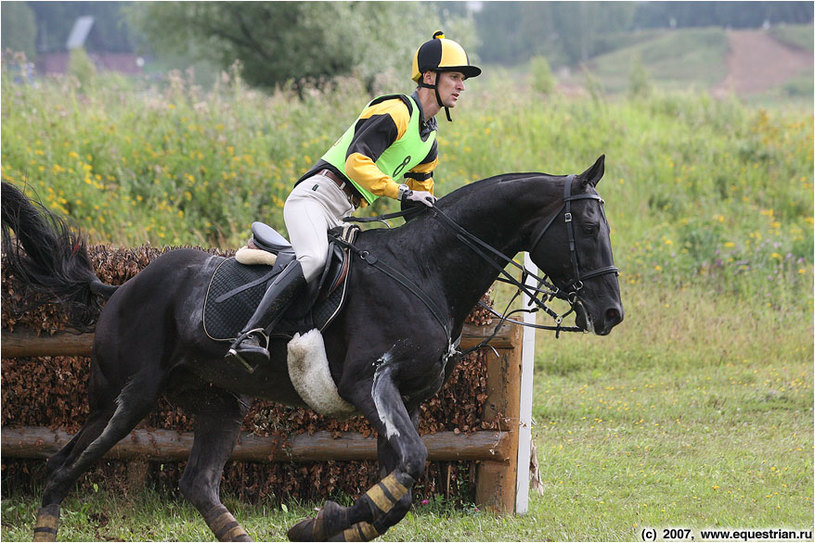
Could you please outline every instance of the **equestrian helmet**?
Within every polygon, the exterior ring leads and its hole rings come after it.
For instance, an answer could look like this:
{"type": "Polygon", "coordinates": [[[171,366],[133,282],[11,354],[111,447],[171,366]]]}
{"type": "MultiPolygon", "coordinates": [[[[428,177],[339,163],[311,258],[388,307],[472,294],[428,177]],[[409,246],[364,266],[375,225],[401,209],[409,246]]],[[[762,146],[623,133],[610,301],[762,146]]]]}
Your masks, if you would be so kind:
{"type": "Polygon", "coordinates": [[[424,72],[429,71],[455,71],[463,73],[466,78],[475,77],[481,74],[481,69],[476,66],[470,64],[467,54],[461,45],[455,41],[445,38],[443,31],[436,31],[432,39],[422,44],[417,50],[414,56],[412,66],[412,80],[418,83],[424,72]]]}

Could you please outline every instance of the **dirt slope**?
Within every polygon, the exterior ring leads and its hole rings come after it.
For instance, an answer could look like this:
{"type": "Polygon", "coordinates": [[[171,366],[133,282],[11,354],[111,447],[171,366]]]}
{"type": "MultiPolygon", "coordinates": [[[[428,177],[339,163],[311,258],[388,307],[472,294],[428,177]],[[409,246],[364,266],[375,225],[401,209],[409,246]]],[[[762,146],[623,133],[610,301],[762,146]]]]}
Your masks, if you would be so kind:
{"type": "Polygon", "coordinates": [[[804,69],[813,67],[813,53],[781,44],[762,30],[739,30],[728,32],[730,43],[730,52],[727,58],[728,74],[713,90],[714,94],[721,95],[733,91],[740,96],[760,93],[783,83],[804,69]]]}

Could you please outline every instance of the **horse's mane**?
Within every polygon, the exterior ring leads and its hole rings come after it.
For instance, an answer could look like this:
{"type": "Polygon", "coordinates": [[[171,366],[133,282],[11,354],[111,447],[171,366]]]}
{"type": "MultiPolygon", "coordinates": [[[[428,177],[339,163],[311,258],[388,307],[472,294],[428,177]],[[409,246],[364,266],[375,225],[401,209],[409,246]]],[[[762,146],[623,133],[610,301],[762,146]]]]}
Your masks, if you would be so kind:
{"type": "Polygon", "coordinates": [[[510,183],[520,179],[539,178],[547,180],[561,179],[566,176],[559,175],[555,175],[539,172],[515,172],[497,175],[469,183],[462,186],[449,193],[439,200],[439,204],[443,206],[449,205],[453,205],[461,199],[470,196],[475,191],[479,192],[484,190],[489,187],[504,183],[510,183]]]}

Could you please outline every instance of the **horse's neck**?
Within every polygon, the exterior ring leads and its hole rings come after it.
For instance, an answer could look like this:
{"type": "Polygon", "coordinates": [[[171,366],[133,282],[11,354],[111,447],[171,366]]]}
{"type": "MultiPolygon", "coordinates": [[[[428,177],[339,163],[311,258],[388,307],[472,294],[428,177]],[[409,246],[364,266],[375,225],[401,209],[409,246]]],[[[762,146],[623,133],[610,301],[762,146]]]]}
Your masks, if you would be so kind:
{"type": "MultiPolygon", "coordinates": [[[[524,241],[528,239],[530,224],[542,210],[531,199],[541,202],[552,197],[541,196],[545,184],[532,185],[541,193],[531,195],[527,184],[518,181],[500,185],[496,183],[478,187],[454,201],[453,205],[439,207],[441,211],[465,230],[507,257],[512,258],[522,249],[524,241]]],[[[462,241],[458,232],[444,223],[444,218],[430,216],[424,222],[424,227],[415,229],[417,235],[426,235],[425,243],[420,243],[423,263],[428,276],[440,278],[441,286],[456,324],[460,324],[497,277],[507,263],[486,249],[475,250],[462,241]]]]}

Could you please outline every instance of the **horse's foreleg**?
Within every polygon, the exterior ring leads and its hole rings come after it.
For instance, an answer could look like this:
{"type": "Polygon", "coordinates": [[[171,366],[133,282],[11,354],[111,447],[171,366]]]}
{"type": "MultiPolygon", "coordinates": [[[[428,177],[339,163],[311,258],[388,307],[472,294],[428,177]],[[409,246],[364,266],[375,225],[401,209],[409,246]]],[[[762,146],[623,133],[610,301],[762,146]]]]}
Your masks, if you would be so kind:
{"type": "Polygon", "coordinates": [[[196,402],[184,406],[191,406],[196,418],[195,435],[193,445],[187,465],[180,481],[180,487],[183,494],[199,511],[219,541],[252,541],[247,533],[222,503],[219,496],[220,482],[224,466],[234,447],[240,432],[241,424],[249,405],[230,393],[214,394],[197,392],[196,402]]]}
{"type": "Polygon", "coordinates": [[[294,541],[369,541],[384,533],[403,518],[411,506],[412,498],[411,490],[416,480],[424,473],[427,451],[403,402],[397,386],[392,377],[390,368],[384,367],[379,370],[374,380],[370,398],[356,404],[372,423],[385,443],[380,442],[380,460],[384,467],[392,467],[388,474],[355,502],[351,507],[344,508],[329,500],[314,519],[305,519],[290,529],[287,536],[294,541]]]}

